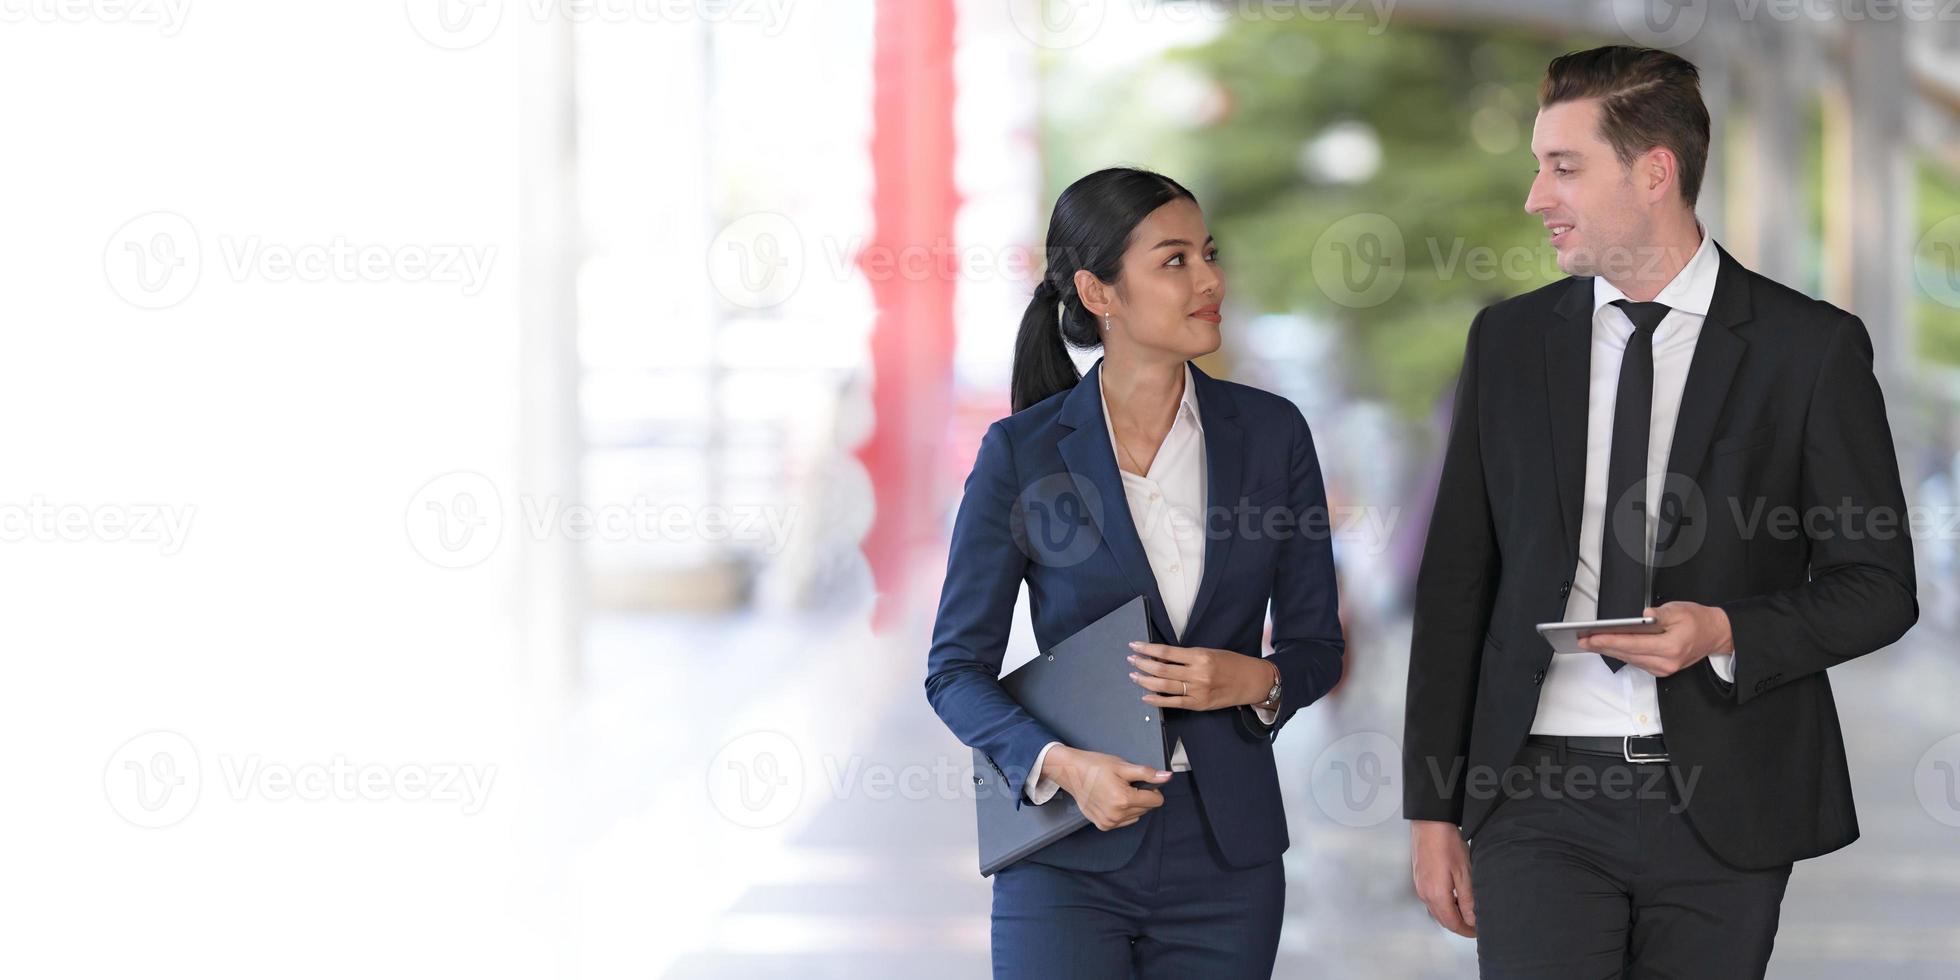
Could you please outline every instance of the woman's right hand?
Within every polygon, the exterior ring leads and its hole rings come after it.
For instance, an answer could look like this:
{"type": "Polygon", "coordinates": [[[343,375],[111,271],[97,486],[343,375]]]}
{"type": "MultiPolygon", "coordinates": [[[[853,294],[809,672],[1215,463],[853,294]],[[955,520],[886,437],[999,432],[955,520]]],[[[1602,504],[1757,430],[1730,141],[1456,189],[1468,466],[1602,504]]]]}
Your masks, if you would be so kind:
{"type": "Polygon", "coordinates": [[[1099,830],[1107,831],[1135,824],[1145,812],[1163,805],[1163,794],[1158,790],[1135,788],[1131,783],[1142,782],[1161,784],[1169,781],[1172,773],[1132,763],[1113,755],[1055,745],[1043,762],[1043,771],[1074,798],[1079,808],[1099,830]]]}

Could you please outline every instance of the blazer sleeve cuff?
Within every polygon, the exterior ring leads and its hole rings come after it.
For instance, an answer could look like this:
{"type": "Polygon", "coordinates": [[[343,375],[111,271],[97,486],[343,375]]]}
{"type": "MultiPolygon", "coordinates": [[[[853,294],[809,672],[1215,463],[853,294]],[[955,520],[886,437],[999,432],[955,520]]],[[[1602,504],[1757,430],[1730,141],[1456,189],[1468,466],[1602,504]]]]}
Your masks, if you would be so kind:
{"type": "Polygon", "coordinates": [[[1024,789],[1024,797],[1036,806],[1048,803],[1060,789],[1059,784],[1043,774],[1044,763],[1049,751],[1062,743],[1058,741],[1051,741],[1042,748],[1029,772],[1024,789]]]}

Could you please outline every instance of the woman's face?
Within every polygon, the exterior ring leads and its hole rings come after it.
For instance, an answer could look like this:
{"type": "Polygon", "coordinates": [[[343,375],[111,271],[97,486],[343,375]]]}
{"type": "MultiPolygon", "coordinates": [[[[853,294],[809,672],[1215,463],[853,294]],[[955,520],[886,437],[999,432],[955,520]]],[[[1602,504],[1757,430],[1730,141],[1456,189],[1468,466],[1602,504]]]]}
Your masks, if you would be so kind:
{"type": "Polygon", "coordinates": [[[1121,274],[1113,287],[1096,282],[1086,271],[1077,273],[1105,294],[1104,307],[1111,315],[1110,329],[1104,334],[1105,349],[1129,346],[1163,354],[1179,361],[1211,353],[1220,346],[1220,309],[1225,285],[1217,253],[1199,207],[1189,199],[1177,199],[1158,208],[1137,225],[1121,261],[1121,274]]]}

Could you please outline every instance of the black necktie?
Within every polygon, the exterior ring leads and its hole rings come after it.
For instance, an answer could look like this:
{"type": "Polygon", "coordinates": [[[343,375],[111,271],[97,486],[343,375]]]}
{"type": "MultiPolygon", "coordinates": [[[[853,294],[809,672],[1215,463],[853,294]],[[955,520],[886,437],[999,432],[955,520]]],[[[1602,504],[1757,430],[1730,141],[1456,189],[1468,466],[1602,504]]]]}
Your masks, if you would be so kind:
{"type": "MultiPolygon", "coordinates": [[[[1615,300],[1636,328],[1626,344],[1618,380],[1606,488],[1606,509],[1601,529],[1600,573],[1597,616],[1602,619],[1640,616],[1647,603],[1646,506],[1643,482],[1646,478],[1654,379],[1653,338],[1656,328],[1671,308],[1662,303],[1615,300]]],[[[1604,663],[1616,673],[1625,665],[1623,661],[1601,654],[1604,663]]]]}

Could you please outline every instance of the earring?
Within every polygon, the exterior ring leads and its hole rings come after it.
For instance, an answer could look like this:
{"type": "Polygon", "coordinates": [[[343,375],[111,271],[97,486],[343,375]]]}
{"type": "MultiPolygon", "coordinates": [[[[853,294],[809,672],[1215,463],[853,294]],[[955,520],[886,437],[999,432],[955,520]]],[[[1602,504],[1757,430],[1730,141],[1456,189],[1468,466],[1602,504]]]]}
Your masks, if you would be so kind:
{"type": "Polygon", "coordinates": [[[1106,333],[1110,328],[1110,314],[1106,311],[1103,317],[1103,329],[1106,333]]]}

